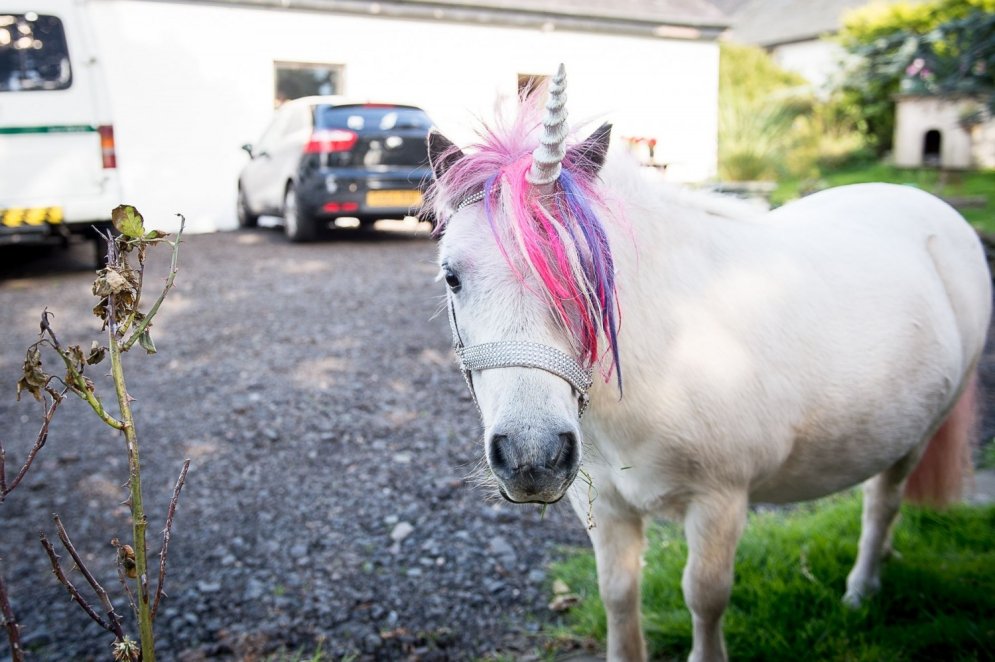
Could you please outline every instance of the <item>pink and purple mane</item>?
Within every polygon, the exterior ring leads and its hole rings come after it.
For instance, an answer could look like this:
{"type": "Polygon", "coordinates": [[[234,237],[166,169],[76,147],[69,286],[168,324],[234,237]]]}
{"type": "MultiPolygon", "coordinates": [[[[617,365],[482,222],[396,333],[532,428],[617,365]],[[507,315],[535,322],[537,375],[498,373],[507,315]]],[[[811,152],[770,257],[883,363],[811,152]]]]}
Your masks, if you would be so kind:
{"type": "Polygon", "coordinates": [[[586,368],[601,362],[603,377],[609,380],[614,369],[620,393],[622,386],[618,347],[619,314],[613,257],[602,218],[610,207],[596,182],[607,148],[610,126],[604,124],[587,140],[566,150],[559,176],[554,183],[539,188],[527,179],[539,141],[537,130],[541,128],[540,93],[526,97],[515,120],[507,126],[483,127],[479,134],[482,139],[465,154],[453,145],[432,161],[444,163],[428,192],[425,203],[439,221],[435,233],[442,234],[460,202],[480,194],[490,229],[509,266],[523,283],[529,282],[523,269],[532,273],[541,287],[541,292],[570,336],[586,368]],[[608,347],[600,348],[599,337],[602,333],[608,347]]]}

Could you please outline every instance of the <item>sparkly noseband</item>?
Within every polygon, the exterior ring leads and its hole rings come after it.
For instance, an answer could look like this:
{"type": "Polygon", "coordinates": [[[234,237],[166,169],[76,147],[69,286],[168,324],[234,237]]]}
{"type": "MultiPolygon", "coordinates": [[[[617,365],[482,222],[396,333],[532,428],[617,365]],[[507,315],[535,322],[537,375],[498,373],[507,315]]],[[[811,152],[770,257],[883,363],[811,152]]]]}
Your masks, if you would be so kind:
{"type": "Polygon", "coordinates": [[[483,200],[486,195],[485,191],[482,189],[474,193],[468,195],[457,203],[455,210],[457,212],[467,206],[483,200]]]}
{"type": "Polygon", "coordinates": [[[467,347],[463,345],[456,321],[452,296],[448,295],[449,315],[454,344],[454,351],[458,359],[460,368],[476,405],[480,409],[472,379],[472,372],[481,370],[512,367],[520,367],[540,369],[560,377],[570,385],[578,400],[578,418],[582,417],[589,403],[588,392],[592,384],[592,374],[590,370],[586,370],[573,358],[556,348],[534,342],[511,340],[484,343],[467,347]]]}

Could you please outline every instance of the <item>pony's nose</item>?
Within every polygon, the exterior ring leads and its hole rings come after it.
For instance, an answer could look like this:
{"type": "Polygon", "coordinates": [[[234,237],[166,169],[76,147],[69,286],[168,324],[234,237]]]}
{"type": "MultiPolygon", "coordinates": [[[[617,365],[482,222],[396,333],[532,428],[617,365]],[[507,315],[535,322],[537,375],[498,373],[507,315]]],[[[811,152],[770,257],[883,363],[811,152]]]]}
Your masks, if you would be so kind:
{"type": "Polygon", "coordinates": [[[551,433],[540,439],[526,440],[503,434],[492,435],[488,450],[488,461],[492,471],[501,484],[504,496],[512,501],[523,502],[535,501],[548,502],[558,500],[575,477],[579,464],[579,446],[576,435],[572,432],[551,433]]]}

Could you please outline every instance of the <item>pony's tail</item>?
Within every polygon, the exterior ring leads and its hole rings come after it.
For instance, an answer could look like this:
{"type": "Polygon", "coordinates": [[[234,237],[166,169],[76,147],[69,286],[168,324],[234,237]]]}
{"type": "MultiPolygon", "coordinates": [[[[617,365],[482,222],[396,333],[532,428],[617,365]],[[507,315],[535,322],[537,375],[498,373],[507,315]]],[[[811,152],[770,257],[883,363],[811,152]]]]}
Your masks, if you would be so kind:
{"type": "Polygon", "coordinates": [[[910,476],[906,485],[905,495],[910,501],[934,507],[943,508],[961,499],[966,479],[972,474],[971,447],[977,430],[978,416],[978,379],[976,370],[969,376],[968,383],[948,417],[930,440],[922,457],[910,476]]]}

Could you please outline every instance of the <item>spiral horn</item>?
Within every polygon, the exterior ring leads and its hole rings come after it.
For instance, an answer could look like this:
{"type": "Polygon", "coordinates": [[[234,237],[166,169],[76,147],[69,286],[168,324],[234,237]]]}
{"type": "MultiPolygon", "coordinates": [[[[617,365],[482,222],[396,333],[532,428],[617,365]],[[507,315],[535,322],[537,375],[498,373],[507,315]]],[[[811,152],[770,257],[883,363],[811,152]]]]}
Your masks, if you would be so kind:
{"type": "Polygon", "coordinates": [[[549,87],[549,97],[545,106],[546,112],[543,121],[543,132],[540,138],[540,144],[533,153],[533,163],[526,177],[529,183],[536,186],[547,186],[556,181],[561,172],[561,164],[566,152],[566,138],[568,133],[566,104],[566,75],[564,65],[561,63],[549,87]]]}

